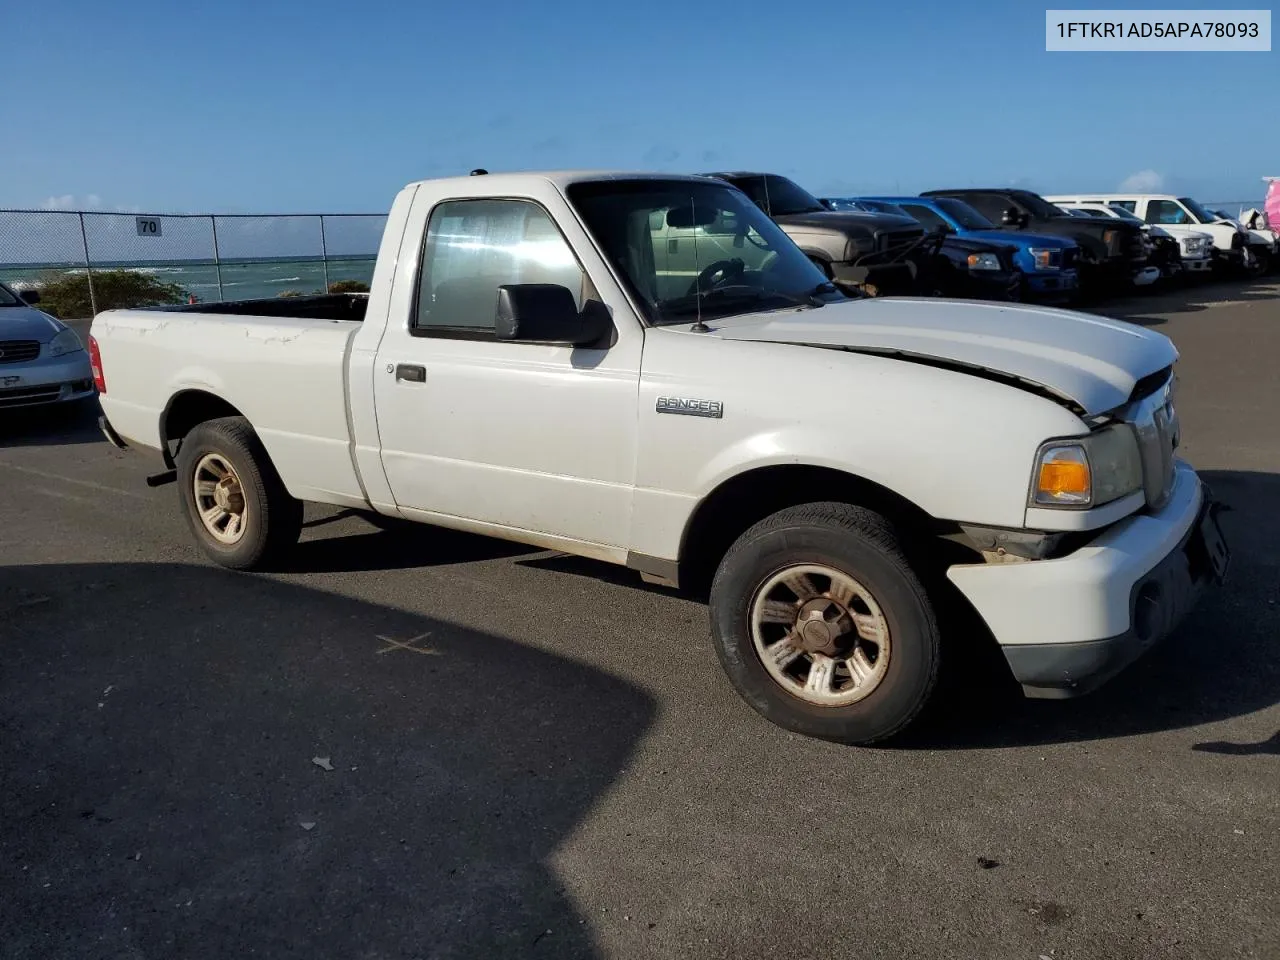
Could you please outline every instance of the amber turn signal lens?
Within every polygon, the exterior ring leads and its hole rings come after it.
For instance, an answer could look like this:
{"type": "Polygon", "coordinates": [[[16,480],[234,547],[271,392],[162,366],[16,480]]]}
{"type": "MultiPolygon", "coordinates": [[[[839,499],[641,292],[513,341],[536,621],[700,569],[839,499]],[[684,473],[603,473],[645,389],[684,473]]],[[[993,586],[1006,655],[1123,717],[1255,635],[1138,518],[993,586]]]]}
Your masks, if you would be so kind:
{"type": "Polygon", "coordinates": [[[1088,459],[1083,448],[1078,445],[1064,445],[1043,450],[1037,473],[1037,487],[1034,498],[1035,502],[1047,505],[1068,505],[1081,506],[1088,505],[1092,498],[1092,478],[1088,459]]]}
{"type": "Polygon", "coordinates": [[[1052,495],[1071,494],[1087,494],[1089,489],[1089,473],[1087,465],[1069,461],[1055,461],[1041,464],[1039,486],[1041,492],[1052,495]]]}

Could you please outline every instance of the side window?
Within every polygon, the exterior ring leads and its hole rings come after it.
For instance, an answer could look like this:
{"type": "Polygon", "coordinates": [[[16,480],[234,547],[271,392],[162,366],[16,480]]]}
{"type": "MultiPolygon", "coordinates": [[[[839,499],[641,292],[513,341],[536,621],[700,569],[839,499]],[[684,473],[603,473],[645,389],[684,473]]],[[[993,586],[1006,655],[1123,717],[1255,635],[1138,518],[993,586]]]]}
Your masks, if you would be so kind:
{"type": "Polygon", "coordinates": [[[1004,210],[1012,204],[1006,199],[994,194],[974,194],[960,198],[975,208],[994,224],[1000,225],[1004,210]]]}
{"type": "Polygon", "coordinates": [[[1113,201],[1109,201],[1109,205],[1123,208],[1132,213],[1136,211],[1136,201],[1128,200],[1117,200],[1113,201]]]}
{"type": "Polygon", "coordinates": [[[473,334],[493,331],[498,287],[503,284],[552,283],[568,287],[581,309],[586,279],[570,248],[549,216],[536,203],[514,200],[463,200],[442,202],[433,209],[427,227],[420,270],[416,316],[413,325],[417,330],[473,334]]]}
{"type": "Polygon", "coordinates": [[[1179,204],[1171,200],[1153,200],[1148,203],[1146,222],[1153,224],[1159,224],[1174,225],[1186,223],[1189,219],[1186,213],[1179,204]]]}
{"type": "Polygon", "coordinates": [[[902,204],[903,208],[927,230],[935,230],[940,227],[950,231],[950,225],[945,220],[932,210],[927,207],[913,204],[902,204]]]}
{"type": "Polygon", "coordinates": [[[734,185],[744,192],[755,204],[767,213],[770,211],[765,186],[765,181],[763,177],[753,177],[734,182],[734,185]]]}

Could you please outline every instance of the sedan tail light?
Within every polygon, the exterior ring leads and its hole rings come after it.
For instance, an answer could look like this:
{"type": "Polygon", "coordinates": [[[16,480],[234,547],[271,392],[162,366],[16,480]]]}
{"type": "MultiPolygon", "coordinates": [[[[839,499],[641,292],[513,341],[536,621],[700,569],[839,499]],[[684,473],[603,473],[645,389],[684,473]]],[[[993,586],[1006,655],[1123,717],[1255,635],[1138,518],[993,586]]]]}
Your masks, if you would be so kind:
{"type": "Polygon", "coordinates": [[[100,394],[106,394],[107,390],[98,343],[94,337],[90,334],[88,341],[90,361],[95,387],[100,394]]]}

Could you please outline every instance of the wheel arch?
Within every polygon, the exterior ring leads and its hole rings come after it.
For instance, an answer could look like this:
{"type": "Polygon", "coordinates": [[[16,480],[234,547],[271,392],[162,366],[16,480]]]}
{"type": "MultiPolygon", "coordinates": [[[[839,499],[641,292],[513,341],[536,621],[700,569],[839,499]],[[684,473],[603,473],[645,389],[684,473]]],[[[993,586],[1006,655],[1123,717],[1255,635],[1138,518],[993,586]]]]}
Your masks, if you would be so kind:
{"type": "Polygon", "coordinates": [[[207,390],[196,388],[187,388],[179,391],[171,396],[161,413],[159,423],[159,434],[162,454],[166,467],[173,470],[176,466],[176,456],[183,440],[194,427],[209,420],[233,416],[245,417],[240,410],[224,398],[207,390]]]}
{"type": "Polygon", "coordinates": [[[920,506],[887,487],[860,476],[834,468],[803,464],[757,466],[725,479],[698,503],[686,522],[680,543],[677,569],[680,586],[696,592],[705,591],[721,559],[737,537],[760,520],[780,510],[804,503],[823,501],[843,502],[875,510],[915,538],[937,532],[941,525],[920,506]]]}

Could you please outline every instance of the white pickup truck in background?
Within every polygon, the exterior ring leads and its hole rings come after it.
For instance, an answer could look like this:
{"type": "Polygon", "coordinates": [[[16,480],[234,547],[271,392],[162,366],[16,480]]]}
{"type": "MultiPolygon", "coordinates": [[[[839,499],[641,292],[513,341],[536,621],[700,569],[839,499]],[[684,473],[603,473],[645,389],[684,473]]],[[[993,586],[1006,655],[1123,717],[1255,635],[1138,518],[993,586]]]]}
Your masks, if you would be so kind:
{"type": "Polygon", "coordinates": [[[1149,329],[1062,310],[932,299],[851,299],[836,288],[753,202],[731,185],[702,177],[520,173],[412,183],[397,196],[384,231],[370,294],[103,312],[92,321],[90,349],[109,438],[161,451],[195,539],[214,561],[237,569],[269,566],[299,538],[303,500],[326,503],[519,541],[631,567],[648,579],[709,593],[712,640],[733,686],[764,717],[810,735],[864,744],[903,730],[930,699],[943,658],[973,656],[986,634],[966,627],[975,611],[1029,696],[1066,697],[1092,689],[1172,630],[1205,583],[1222,577],[1228,559],[1208,494],[1193,470],[1175,457],[1174,344],[1149,329]],[[697,249],[672,251],[668,230],[688,230],[697,249]],[[703,243],[692,228],[711,223],[737,225],[703,243]]]}
{"type": "Polygon", "coordinates": [[[1221,266],[1256,273],[1267,271],[1272,263],[1268,244],[1253,241],[1249,232],[1237,223],[1224,220],[1206,209],[1192,198],[1168,195],[1118,194],[1081,194],[1072,196],[1060,195],[1045,198],[1058,205],[1098,205],[1118,207],[1127,210],[1146,223],[1158,226],[1170,234],[1179,237],[1195,234],[1209,234],[1213,239],[1214,259],[1221,266]]]}
{"type": "Polygon", "coordinates": [[[1145,232],[1152,237],[1167,237],[1178,244],[1179,254],[1178,264],[1187,274],[1196,275],[1210,273],[1213,265],[1214,237],[1209,233],[1198,231],[1180,231],[1175,234],[1160,226],[1146,223],[1125,207],[1114,204],[1098,203],[1079,203],[1059,202],[1055,205],[1070,211],[1077,211],[1094,216],[1104,216],[1116,219],[1124,219],[1141,224],[1145,232]]]}

